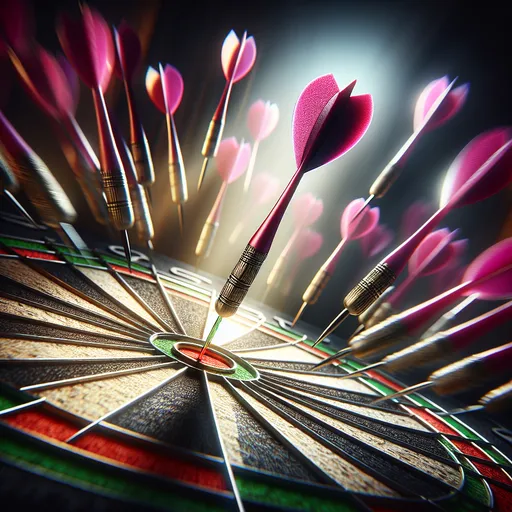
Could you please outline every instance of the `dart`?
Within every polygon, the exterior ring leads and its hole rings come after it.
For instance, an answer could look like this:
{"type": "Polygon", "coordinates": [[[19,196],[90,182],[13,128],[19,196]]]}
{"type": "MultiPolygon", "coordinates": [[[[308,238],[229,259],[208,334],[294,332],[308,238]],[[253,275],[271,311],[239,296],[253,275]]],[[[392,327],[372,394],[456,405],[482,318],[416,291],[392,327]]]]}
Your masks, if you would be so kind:
{"type": "Polygon", "coordinates": [[[100,165],[98,160],[75,118],[75,112],[78,104],[79,86],[76,75],[65,58],[58,59],[38,45],[34,50],[32,57],[22,59],[11,49],[9,53],[12,62],[24,87],[36,104],[52,121],[65,156],[83,193],[89,207],[97,222],[105,224],[106,205],[101,191],[100,180],[100,165]]]}
{"type": "Polygon", "coordinates": [[[138,35],[124,20],[118,28],[114,30],[114,39],[117,57],[115,70],[117,77],[123,81],[128,109],[130,128],[130,147],[137,174],[138,182],[147,188],[155,183],[155,176],[150,148],[145,132],[140,119],[134,97],[132,83],[136,72],[139,68],[142,58],[141,44],[138,35]]]}
{"type": "Polygon", "coordinates": [[[345,297],[343,309],[322,333],[315,343],[315,346],[336,329],[348,315],[359,315],[373,303],[396,279],[405,267],[408,260],[421,242],[451,210],[481,201],[505,188],[512,179],[512,140],[510,140],[510,129],[498,128],[484,133],[474,138],[458,155],[448,170],[444,181],[440,201],[440,207],[418,230],[374,267],[345,297]]]}
{"type": "Polygon", "coordinates": [[[412,235],[432,214],[434,210],[430,205],[423,201],[417,200],[408,207],[403,213],[400,228],[400,235],[402,239],[406,239],[412,235]]]}
{"type": "Polygon", "coordinates": [[[3,194],[13,205],[34,227],[38,228],[37,224],[31,216],[19,202],[13,194],[19,190],[19,183],[6,161],[0,152],[0,194],[3,194]]]}
{"type": "Polygon", "coordinates": [[[305,174],[339,157],[355,146],[365,133],[371,121],[373,110],[371,95],[351,96],[355,82],[340,91],[333,75],[324,75],[311,82],[303,91],[296,104],[292,121],[294,150],[297,169],[284,191],[266,218],[251,238],[216,300],[215,307],[217,314],[222,318],[233,316],[241,304],[267,256],[280,223],[297,187],[305,174]]]}
{"type": "Polygon", "coordinates": [[[307,259],[312,257],[319,252],[323,244],[323,236],[319,233],[310,229],[304,229],[299,235],[296,241],[293,261],[285,282],[280,288],[282,295],[287,296],[289,295],[293,284],[300,269],[301,264],[307,259]]]}
{"type": "Polygon", "coordinates": [[[508,410],[512,402],[512,381],[510,381],[488,392],[479,399],[477,404],[468,406],[464,408],[458,409],[452,411],[439,413],[440,416],[448,416],[459,415],[484,410],[490,413],[498,413],[508,410]]]}
{"type": "MultiPolygon", "coordinates": [[[[465,348],[494,328],[512,319],[512,300],[495,309],[464,323],[430,337],[400,351],[385,357],[382,361],[382,366],[391,371],[395,371],[408,367],[415,367],[445,357],[447,353],[455,353],[465,348]]],[[[436,391],[442,394],[454,393],[466,390],[476,383],[475,380],[481,370],[486,376],[499,374],[500,369],[506,370],[510,361],[509,352],[505,351],[494,355],[485,353],[478,362],[473,365],[473,361],[463,360],[436,371],[426,381],[404,389],[394,394],[378,399],[379,402],[400,396],[404,396],[415,390],[434,386],[436,391]],[[460,371],[460,376],[456,373],[460,371]]]]}
{"type": "Polygon", "coordinates": [[[384,224],[378,224],[375,228],[363,237],[359,239],[360,244],[363,254],[366,259],[370,259],[379,254],[389,246],[393,240],[394,236],[393,232],[384,224]]]}
{"type": "Polygon", "coordinates": [[[267,278],[267,292],[277,284],[289,262],[289,260],[302,230],[312,225],[319,219],[323,212],[323,201],[316,198],[312,193],[306,193],[295,200],[292,204],[292,209],[294,228],[292,235],[278,257],[267,278]]]}
{"type": "Polygon", "coordinates": [[[184,86],[182,77],[177,69],[168,64],[164,68],[159,63],[159,72],[149,66],[146,76],[146,87],[149,97],[155,105],[166,117],[168,140],[168,149],[169,153],[168,160],[169,176],[172,202],[177,205],[180,230],[182,236],[184,227],[183,205],[188,199],[188,189],[184,164],[174,119],[174,115],[182,100],[184,86]]]}
{"type": "Polygon", "coordinates": [[[234,84],[242,79],[249,73],[253,66],[256,58],[256,44],[253,36],[247,37],[247,32],[244,32],[241,41],[232,29],[224,41],[221,52],[221,60],[222,68],[226,81],[224,89],[208,129],[201,152],[204,158],[197,186],[197,191],[201,188],[206,172],[209,161],[211,158],[216,156],[220,142],[222,138],[232,88],[234,84]]]}
{"type": "Polygon", "coordinates": [[[246,170],[251,156],[251,147],[249,143],[245,143],[243,140],[239,143],[234,136],[223,140],[220,144],[216,158],[217,170],[222,180],[222,184],[215,201],[202,229],[200,236],[195,249],[195,254],[198,259],[206,257],[210,254],[218,227],[219,227],[221,212],[228,186],[242,176],[246,170]]]}
{"type": "Polygon", "coordinates": [[[67,58],[81,79],[92,91],[99,138],[101,178],[109,216],[112,226],[123,234],[123,243],[127,260],[132,261],[127,230],[134,225],[134,213],[126,177],[113,135],[104,95],[113,71],[115,60],[115,51],[109,27],[101,15],[84,4],[81,8],[82,16],[78,19],[72,19],[65,15],[61,16],[58,23],[57,34],[61,45],[67,58]]]}
{"type": "MultiPolygon", "coordinates": [[[[479,255],[467,269],[459,285],[440,295],[390,318],[368,329],[350,341],[350,349],[359,356],[363,357],[385,349],[401,341],[409,339],[454,302],[465,296],[476,296],[481,300],[500,300],[512,298],[512,258],[512,237],[496,244],[479,255]]],[[[358,374],[367,371],[369,366],[357,371],[358,374]]],[[[435,333],[428,339],[435,339],[439,333],[435,333]]],[[[370,366],[378,365],[383,366],[382,362],[370,366]]]]}
{"type": "Polygon", "coordinates": [[[356,219],[355,218],[364,203],[364,198],[353,200],[342,213],[340,225],[341,235],[341,240],[334,250],[317,272],[308,286],[302,297],[303,303],[292,322],[292,326],[294,326],[304,311],[308,304],[315,304],[326,286],[334,272],[341,254],[347,242],[362,238],[371,232],[377,225],[379,220],[380,212],[379,207],[366,210],[356,219]]]}
{"type": "Polygon", "coordinates": [[[87,247],[70,224],[76,217],[76,212],[65,192],[41,158],[32,150],[7,119],[0,110],[0,141],[3,147],[7,168],[11,169],[31,203],[37,210],[43,224],[56,230],[66,244],[81,251],[87,247]]]}
{"type": "Polygon", "coordinates": [[[247,124],[249,131],[254,140],[251,157],[244,182],[244,193],[248,192],[250,187],[260,142],[269,136],[274,130],[277,125],[279,118],[279,110],[276,104],[264,101],[260,99],[253,103],[248,111],[247,124]]]}
{"type": "MultiPolygon", "coordinates": [[[[459,250],[454,239],[457,230],[450,232],[448,229],[444,228],[432,232],[424,238],[412,255],[408,262],[408,276],[396,289],[394,294],[388,300],[391,306],[390,312],[395,308],[412,284],[416,282],[419,278],[434,275],[439,272],[450,266],[453,260],[457,255],[459,250]]],[[[466,244],[468,240],[459,240],[462,244],[466,244]]]]}
{"type": "Polygon", "coordinates": [[[238,238],[242,230],[254,213],[255,209],[259,208],[269,202],[276,199],[279,192],[279,180],[270,173],[260,173],[255,176],[251,183],[250,190],[251,204],[251,208],[244,208],[242,214],[242,218],[236,225],[230,235],[228,240],[229,244],[234,244],[238,238]]]}
{"type": "Polygon", "coordinates": [[[401,174],[412,151],[421,137],[427,132],[439,127],[455,115],[462,107],[469,91],[469,84],[464,84],[454,89],[453,88],[457,78],[450,82],[446,76],[428,84],[419,97],[415,107],[413,123],[413,133],[407,141],[379,175],[370,187],[368,197],[356,214],[355,218],[376,198],[382,198],[388,191],[401,174]]]}

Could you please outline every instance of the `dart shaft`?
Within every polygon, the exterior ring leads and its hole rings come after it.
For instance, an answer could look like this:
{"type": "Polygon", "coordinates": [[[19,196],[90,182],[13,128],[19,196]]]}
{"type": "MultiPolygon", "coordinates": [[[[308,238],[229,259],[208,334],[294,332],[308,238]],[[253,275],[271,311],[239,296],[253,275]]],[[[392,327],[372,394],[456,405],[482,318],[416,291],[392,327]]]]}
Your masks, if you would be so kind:
{"type": "Polygon", "coordinates": [[[211,251],[217,230],[219,226],[219,222],[211,222],[207,220],[203,226],[200,236],[195,249],[195,255],[201,258],[208,257],[211,251]]]}
{"type": "Polygon", "coordinates": [[[130,141],[130,148],[137,173],[137,178],[140,184],[147,187],[153,185],[155,181],[155,173],[149,144],[145,133],[141,126],[141,132],[140,139],[130,141]]]}
{"type": "Polygon", "coordinates": [[[227,317],[231,316],[235,313],[247,294],[251,285],[256,277],[261,267],[267,256],[267,252],[261,252],[252,247],[249,243],[244,250],[238,262],[225,283],[215,304],[215,308],[218,315],[222,317],[227,317]]]}
{"type": "Polygon", "coordinates": [[[171,193],[171,198],[174,204],[178,204],[185,203],[188,199],[188,190],[185,169],[175,123],[173,115],[169,113],[166,115],[166,119],[168,134],[168,149],[169,147],[168,162],[169,174],[171,193]]]}
{"type": "Polygon", "coordinates": [[[483,405],[488,412],[499,412],[508,409],[512,403],[512,381],[509,382],[497,388],[492,390],[485,395],[479,399],[479,404],[483,405]]]}

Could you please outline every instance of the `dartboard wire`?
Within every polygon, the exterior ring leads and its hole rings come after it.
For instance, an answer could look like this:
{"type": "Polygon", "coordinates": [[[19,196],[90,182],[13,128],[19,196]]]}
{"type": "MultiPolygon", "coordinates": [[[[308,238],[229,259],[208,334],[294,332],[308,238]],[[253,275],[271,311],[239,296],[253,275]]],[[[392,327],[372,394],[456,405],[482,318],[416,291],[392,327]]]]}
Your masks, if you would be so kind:
{"type": "MultiPolygon", "coordinates": [[[[75,269],[75,265],[67,260],[64,255],[57,251],[48,251],[47,254],[54,254],[60,260],[43,260],[43,261],[59,265],[64,265],[74,271],[80,279],[86,281],[92,286],[103,296],[114,302],[125,314],[121,317],[119,312],[96,300],[53,275],[38,264],[39,258],[31,258],[18,253],[14,249],[0,241],[0,246],[17,259],[48,279],[84,300],[109,313],[119,320],[128,324],[131,328],[143,333],[148,333],[153,331],[148,327],[142,328],[141,324],[146,325],[147,321],[130,310],[123,304],[105,292],[102,288],[98,286],[80,271],[75,269]]],[[[48,245],[48,242],[36,240],[28,240],[36,243],[48,245]]],[[[90,265],[77,265],[99,270],[100,268],[90,265]]],[[[106,271],[106,268],[101,270],[106,271]]],[[[1,257],[6,255],[0,255],[1,257]]]]}
{"type": "MultiPolygon", "coordinates": [[[[364,441],[357,438],[352,435],[341,430],[318,418],[309,412],[302,409],[282,396],[266,390],[259,384],[248,384],[264,397],[270,397],[274,400],[302,415],[340,437],[346,439],[383,458],[388,460],[423,479],[439,484],[453,491],[459,491],[460,489],[438,479],[432,475],[419,469],[412,465],[387,453],[364,441]]],[[[440,462],[462,471],[462,466],[451,459],[445,459],[434,457],[427,452],[418,450],[417,447],[413,447],[409,446],[404,443],[399,443],[394,439],[388,436],[384,436],[367,429],[365,429],[356,424],[338,418],[314,407],[310,408],[315,410],[342,423],[346,423],[356,428],[369,433],[381,439],[387,440],[396,444],[402,446],[440,462]]],[[[385,483],[406,496],[412,492],[399,484],[399,488],[392,486],[389,479],[383,474],[367,466],[363,463],[364,469],[377,479],[385,483]]],[[[330,441],[319,434],[315,433],[313,434],[331,445],[330,441]]],[[[336,448],[345,458],[350,455],[344,450],[336,448]]],[[[463,484],[463,473],[461,473],[461,487],[463,484]]],[[[294,421],[301,423],[298,419],[294,421]]],[[[304,424],[303,428],[308,428],[304,424]]],[[[353,461],[358,459],[352,458],[353,461]]],[[[309,406],[307,403],[303,405],[309,406]]],[[[283,414],[287,414],[283,410],[283,414]]]]}
{"type": "Polygon", "coordinates": [[[76,441],[77,439],[100,423],[105,421],[112,416],[120,412],[133,405],[142,399],[148,397],[159,389],[183,374],[188,369],[185,367],[178,370],[168,378],[157,384],[156,385],[116,408],[110,411],[99,418],[93,421],[65,440],[66,443],[71,443],[76,441]]]}
{"type": "MultiPolygon", "coordinates": [[[[410,448],[410,445],[401,441],[374,431],[362,425],[360,425],[349,420],[340,418],[316,406],[302,400],[297,400],[292,393],[292,399],[324,414],[337,420],[369,433],[390,441],[406,448],[410,448]]],[[[462,467],[465,471],[469,471],[459,463],[453,463],[453,455],[449,452],[449,457],[443,458],[429,452],[415,445],[414,450],[430,458],[454,467],[462,467]]],[[[493,467],[499,467],[505,470],[510,470],[512,468],[489,460],[481,459],[477,457],[467,455],[461,452],[453,445],[455,451],[462,456],[493,467]]],[[[283,396],[287,397],[288,395],[280,390],[263,382],[259,382],[257,386],[268,390],[283,396]]],[[[419,435],[425,435],[428,437],[432,437],[439,441],[445,436],[437,432],[419,432],[419,435]]],[[[416,433],[418,432],[403,426],[391,424],[393,428],[400,429],[416,433]]],[[[369,418],[373,422],[385,425],[390,425],[390,424],[375,418],[369,418]]],[[[348,410],[348,413],[368,419],[369,417],[348,410]]],[[[476,469],[473,476],[484,477],[476,469]]],[[[314,401],[321,405],[322,401],[311,398],[314,401]]],[[[345,413],[347,411],[341,410],[345,413]]]]}
{"type": "Polygon", "coordinates": [[[9,333],[0,331],[0,342],[7,340],[16,339],[24,341],[31,341],[44,342],[67,345],[81,346],[95,348],[111,349],[138,352],[145,352],[154,354],[158,351],[147,343],[141,342],[133,343],[133,346],[128,345],[114,344],[84,341],[67,338],[48,337],[29,334],[17,333],[9,333]]]}
{"type": "MultiPolygon", "coordinates": [[[[291,342],[284,342],[279,344],[267,346],[262,346],[251,348],[239,349],[235,349],[231,351],[234,353],[245,353],[255,351],[272,350],[282,348],[299,345],[297,344],[304,341],[308,338],[305,336],[297,341],[291,342]]],[[[240,337],[244,336],[249,333],[245,333],[234,340],[231,340],[227,343],[223,344],[223,346],[227,346],[228,344],[238,340],[240,337]]]]}
{"type": "Polygon", "coordinates": [[[207,372],[203,371],[201,373],[204,387],[209,407],[215,430],[215,434],[219,445],[221,455],[224,461],[224,466],[226,473],[236,504],[237,508],[240,512],[244,512],[245,509],[240,495],[236,481],[227,453],[223,440],[216,413],[209,386],[209,380],[207,372]]]}
{"type": "MultiPolygon", "coordinates": [[[[401,493],[407,498],[411,498],[418,497],[409,490],[380,473],[376,471],[338,447],[322,436],[313,431],[308,427],[268,401],[266,397],[261,395],[259,391],[252,385],[241,382],[237,384],[256,400],[305,434],[318,442],[346,461],[358,468],[365,473],[394,490],[401,493]]],[[[325,473],[325,476],[335,485],[349,493],[354,491],[349,491],[334,479],[325,473]]],[[[255,409],[240,396],[246,406],[254,413],[255,409]]],[[[264,416],[260,415],[268,427],[274,428],[264,416]]],[[[427,502],[429,501],[420,496],[421,502],[427,502]]],[[[306,455],[302,454],[303,458],[309,459],[306,455]]],[[[311,459],[310,464],[315,464],[311,459]]],[[[319,421],[313,417],[313,421],[319,421]]],[[[322,472],[322,468],[317,468],[322,472]]]]}
{"type": "Polygon", "coordinates": [[[171,367],[173,365],[178,364],[175,362],[169,362],[135,368],[134,368],[88,375],[66,379],[45,382],[31,385],[23,386],[19,388],[22,391],[43,391],[47,389],[52,389],[60,387],[106,379],[125,375],[129,375],[158,369],[171,367]]]}
{"type": "MultiPolygon", "coordinates": [[[[103,315],[95,311],[92,311],[84,307],[52,295],[47,294],[42,291],[25,284],[21,281],[16,280],[9,277],[2,272],[0,275],[2,279],[9,281],[37,296],[43,298],[47,298],[60,304],[67,308],[84,313],[86,317],[79,317],[80,321],[92,323],[90,316],[101,319],[104,323],[98,325],[105,328],[108,325],[110,329],[132,337],[136,337],[142,339],[147,336],[147,332],[127,322],[121,321],[119,317],[113,310],[108,311],[113,317],[103,315]]],[[[58,286],[64,288],[68,294],[72,294],[106,312],[105,307],[100,307],[91,301],[84,296],[76,292],[76,289],[62,286],[62,281],[56,279],[52,274],[48,273],[36,263],[29,264],[27,259],[23,260],[20,256],[12,259],[20,261],[20,262],[58,286]]],[[[59,314],[65,314],[70,315],[70,313],[51,307],[59,314]]],[[[16,296],[16,300],[28,302],[28,299],[16,296]]],[[[49,308],[37,302],[36,305],[42,309],[49,308]]],[[[57,261],[50,262],[56,265],[65,263],[57,261]]],[[[5,259],[4,255],[0,255],[0,260],[5,259]]]]}
{"type": "Polygon", "coordinates": [[[16,414],[19,412],[41,404],[46,401],[46,397],[40,397],[30,401],[8,408],[0,410],[0,418],[12,414],[16,414]]]}
{"type": "MultiPolygon", "coordinates": [[[[144,339],[143,337],[127,330],[104,323],[103,322],[85,318],[82,316],[67,311],[63,311],[53,307],[33,301],[29,299],[11,294],[0,290],[0,297],[10,300],[13,300],[27,305],[32,307],[53,313],[88,324],[119,334],[126,336],[132,336],[134,340],[140,340],[144,339]]],[[[0,279],[1,280],[3,276],[0,279]]]]}
{"type": "Polygon", "coordinates": [[[175,332],[175,328],[170,325],[159,315],[153,309],[137,292],[123,277],[121,273],[114,269],[112,265],[102,258],[100,258],[103,264],[107,267],[108,271],[118,282],[152,317],[156,324],[161,330],[169,332],[175,332]]]}
{"type": "MultiPolygon", "coordinates": [[[[136,340],[123,338],[113,335],[78,328],[57,323],[9,313],[0,311],[0,317],[16,321],[20,321],[26,323],[39,326],[44,326],[52,328],[57,328],[68,332],[87,335],[92,335],[96,337],[128,343],[135,345],[148,346],[150,342],[145,342],[141,340],[136,340]]],[[[10,336],[9,332],[6,336],[10,336]]]]}
{"type": "Polygon", "coordinates": [[[178,327],[179,333],[186,335],[186,331],[183,325],[175,308],[169,293],[166,291],[161,279],[155,266],[151,260],[151,271],[153,276],[155,280],[160,294],[169,312],[173,319],[176,323],[178,327]]]}
{"type": "MultiPolygon", "coordinates": [[[[424,431],[411,429],[405,426],[396,424],[391,421],[387,421],[367,415],[345,408],[341,405],[336,405],[329,402],[328,406],[340,411],[345,414],[349,414],[384,425],[390,425],[400,430],[419,432],[428,437],[436,437],[435,433],[428,431],[424,431]]],[[[298,399],[299,400],[304,399],[321,405],[325,403],[318,397],[312,396],[303,391],[299,392],[293,390],[279,384],[275,384],[267,381],[261,381],[261,385],[266,387],[277,393],[285,394],[298,399]]],[[[386,412],[391,416],[395,416],[394,412],[382,410],[378,412],[386,412]]],[[[399,412],[396,416],[403,416],[409,418],[413,418],[413,416],[406,416],[399,412]]],[[[365,405],[361,405],[360,408],[365,409],[365,405]]],[[[329,396],[328,398],[332,400],[329,396]]]]}

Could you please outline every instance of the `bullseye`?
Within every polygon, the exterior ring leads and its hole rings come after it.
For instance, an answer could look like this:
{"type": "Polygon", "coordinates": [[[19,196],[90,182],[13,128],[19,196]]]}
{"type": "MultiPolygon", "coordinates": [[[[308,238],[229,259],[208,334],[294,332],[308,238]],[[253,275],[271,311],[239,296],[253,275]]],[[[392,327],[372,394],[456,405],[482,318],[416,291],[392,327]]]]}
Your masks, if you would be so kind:
{"type": "Polygon", "coordinates": [[[221,354],[215,350],[210,348],[206,350],[201,359],[199,361],[199,355],[203,346],[197,344],[184,342],[180,342],[173,345],[172,352],[175,357],[186,364],[206,370],[222,373],[234,373],[236,368],[236,363],[226,355],[221,354]]]}

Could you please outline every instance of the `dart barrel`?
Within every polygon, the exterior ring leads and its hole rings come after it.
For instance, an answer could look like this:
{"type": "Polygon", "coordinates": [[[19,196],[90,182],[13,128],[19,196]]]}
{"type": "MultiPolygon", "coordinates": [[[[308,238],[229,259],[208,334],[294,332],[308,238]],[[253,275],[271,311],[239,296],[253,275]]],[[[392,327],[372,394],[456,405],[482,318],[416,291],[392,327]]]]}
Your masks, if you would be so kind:
{"type": "Polygon", "coordinates": [[[216,155],[221,138],[224,127],[224,121],[220,120],[212,119],[209,126],[201,152],[204,157],[212,157],[216,155]]]}
{"type": "Polygon", "coordinates": [[[431,374],[429,380],[435,381],[435,392],[442,395],[449,394],[455,394],[479,385],[490,376],[485,364],[480,357],[469,357],[440,369],[431,374]]]}
{"type": "Polygon", "coordinates": [[[395,289],[395,286],[390,286],[377,300],[362,313],[358,316],[358,322],[366,328],[368,328],[375,325],[389,316],[382,317],[381,312],[381,305],[385,304],[385,300],[392,294],[395,289]]]}
{"type": "Polygon", "coordinates": [[[145,133],[142,129],[142,140],[130,143],[130,148],[136,171],[138,183],[146,187],[153,185],[155,181],[155,174],[151,155],[148,141],[145,133]]]}
{"type": "Polygon", "coordinates": [[[138,239],[142,241],[147,242],[153,239],[155,233],[151,215],[151,211],[147,195],[147,190],[142,185],[136,184],[130,187],[130,194],[132,201],[135,221],[134,222],[134,228],[138,239]]]}
{"type": "Polygon", "coordinates": [[[344,307],[348,310],[351,315],[360,315],[384,293],[389,286],[391,286],[396,279],[394,272],[385,264],[379,264],[352,289],[347,295],[344,300],[344,307]]]}
{"type": "Polygon", "coordinates": [[[113,172],[111,171],[102,172],[102,180],[109,216],[113,227],[118,230],[126,230],[133,226],[135,220],[133,206],[130,197],[126,176],[122,170],[119,169],[113,172]]]}
{"type": "Polygon", "coordinates": [[[302,297],[303,302],[310,304],[315,304],[329,281],[331,277],[331,274],[325,270],[321,268],[314,277],[308,286],[302,297]]]}
{"type": "Polygon", "coordinates": [[[60,185],[46,165],[35,153],[28,153],[21,155],[17,155],[15,159],[7,157],[7,163],[14,172],[21,184],[23,189],[30,201],[37,211],[43,223],[48,226],[54,228],[59,228],[61,223],[72,223],[76,218],[76,212],[68,197],[60,185]]]}
{"type": "Polygon", "coordinates": [[[402,166],[398,163],[390,162],[379,175],[373,183],[369,191],[369,193],[377,198],[382,198],[387,192],[397,179],[402,171],[402,166]]]}
{"type": "Polygon", "coordinates": [[[223,287],[215,304],[215,308],[218,315],[222,317],[228,317],[234,315],[247,294],[249,289],[267,256],[267,253],[258,251],[250,245],[247,245],[238,261],[223,287]]]}
{"type": "Polygon", "coordinates": [[[219,224],[218,222],[210,222],[207,220],[203,226],[195,251],[195,255],[198,257],[208,257],[212,247],[219,224]]]}

